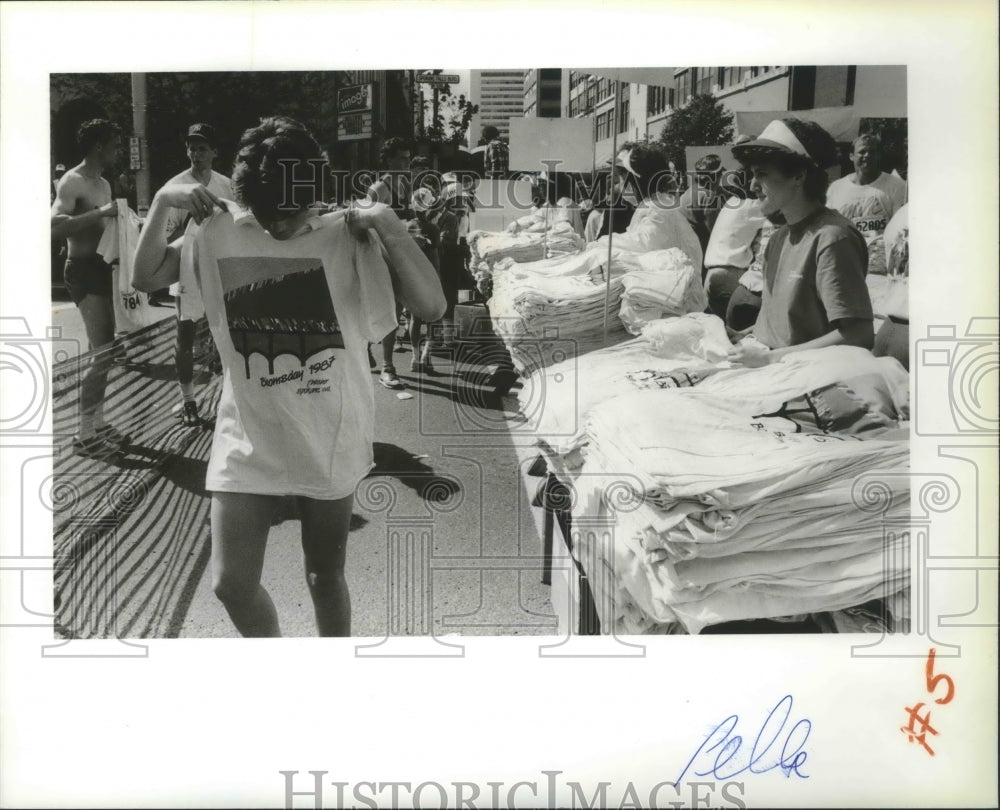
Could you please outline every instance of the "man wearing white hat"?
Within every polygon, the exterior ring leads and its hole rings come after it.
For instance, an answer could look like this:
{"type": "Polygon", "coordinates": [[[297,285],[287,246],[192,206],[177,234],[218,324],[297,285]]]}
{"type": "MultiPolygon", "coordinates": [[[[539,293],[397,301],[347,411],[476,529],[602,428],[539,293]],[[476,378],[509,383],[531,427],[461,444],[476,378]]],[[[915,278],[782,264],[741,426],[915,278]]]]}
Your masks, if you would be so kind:
{"type": "Polygon", "coordinates": [[[865,240],[849,220],[824,205],[829,181],[825,169],[837,162],[836,144],[831,136],[817,124],[793,118],[772,121],[758,138],[732,148],[733,154],[752,174],[750,189],[758,197],[764,217],[780,212],[786,223],[771,236],[764,257],[764,284],[761,312],[750,336],[733,347],[729,360],[747,366],[763,366],[790,352],[836,345],[853,345],[871,349],[873,344],[873,310],[865,280],[868,256],[865,240]]]}

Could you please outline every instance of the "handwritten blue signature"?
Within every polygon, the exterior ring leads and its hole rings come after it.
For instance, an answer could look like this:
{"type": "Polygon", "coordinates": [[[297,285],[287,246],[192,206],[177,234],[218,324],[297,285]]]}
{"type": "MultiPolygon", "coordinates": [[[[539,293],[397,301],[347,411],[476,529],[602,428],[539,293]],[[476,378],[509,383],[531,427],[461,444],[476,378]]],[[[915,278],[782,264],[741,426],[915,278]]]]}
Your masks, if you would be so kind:
{"type": "Polygon", "coordinates": [[[785,695],[771,711],[757,735],[748,754],[742,737],[733,733],[739,721],[739,715],[732,714],[714,728],[696,751],[678,777],[675,784],[680,784],[686,774],[701,777],[711,775],[716,779],[728,780],[747,772],[757,774],[780,768],[786,777],[810,778],[800,770],[807,758],[807,753],[803,750],[811,730],[811,721],[802,718],[788,731],[779,752],[774,747],[785,728],[792,710],[793,700],[792,695],[785,695]]]}

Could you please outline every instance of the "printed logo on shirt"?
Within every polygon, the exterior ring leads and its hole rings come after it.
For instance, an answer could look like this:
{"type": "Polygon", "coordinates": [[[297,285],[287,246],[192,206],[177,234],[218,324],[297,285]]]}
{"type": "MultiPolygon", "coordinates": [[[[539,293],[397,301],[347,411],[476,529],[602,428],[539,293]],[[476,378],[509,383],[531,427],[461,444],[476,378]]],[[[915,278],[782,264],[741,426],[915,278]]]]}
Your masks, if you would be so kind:
{"type": "Polygon", "coordinates": [[[323,358],[316,357],[328,351],[345,348],[322,262],[319,258],[230,257],[218,260],[228,327],[235,349],[244,359],[246,375],[250,379],[250,358],[255,352],[267,360],[269,377],[260,379],[264,387],[302,380],[303,375],[327,370],[336,358],[333,354],[323,358]],[[291,355],[300,361],[302,370],[275,376],[274,360],[281,355],[291,355]]]}

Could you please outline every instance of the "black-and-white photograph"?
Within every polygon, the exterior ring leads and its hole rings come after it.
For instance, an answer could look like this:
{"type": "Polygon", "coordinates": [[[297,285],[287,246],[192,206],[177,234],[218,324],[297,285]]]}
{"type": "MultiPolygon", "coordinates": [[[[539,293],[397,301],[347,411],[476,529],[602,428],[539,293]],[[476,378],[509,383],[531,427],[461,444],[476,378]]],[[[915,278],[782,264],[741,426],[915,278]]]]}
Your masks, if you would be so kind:
{"type": "Polygon", "coordinates": [[[333,0],[302,2],[0,3],[0,807],[517,808],[996,807],[1000,312],[1000,93],[996,3],[922,0],[519,2],[333,0]]]}
{"type": "Polygon", "coordinates": [[[51,75],[53,319],[88,350],[53,366],[54,421],[61,436],[55,469],[56,631],[67,638],[594,634],[895,632],[908,626],[909,541],[885,525],[907,514],[909,500],[908,159],[905,65],[734,66],[63,74],[51,75]]]}

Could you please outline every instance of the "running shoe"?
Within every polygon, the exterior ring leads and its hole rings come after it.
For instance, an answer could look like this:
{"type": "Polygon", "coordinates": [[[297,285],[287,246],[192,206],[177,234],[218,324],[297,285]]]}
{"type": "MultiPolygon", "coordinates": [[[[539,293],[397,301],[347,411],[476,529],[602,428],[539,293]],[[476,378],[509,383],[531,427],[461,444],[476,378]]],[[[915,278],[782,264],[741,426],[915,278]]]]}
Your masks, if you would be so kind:
{"type": "Polygon", "coordinates": [[[398,389],[403,387],[403,386],[397,375],[395,368],[391,366],[385,366],[380,375],[379,380],[380,384],[389,389],[398,389]]]}
{"type": "Polygon", "coordinates": [[[122,447],[127,446],[131,441],[130,436],[121,432],[109,424],[105,424],[95,430],[95,435],[104,440],[122,447]]]}
{"type": "Polygon", "coordinates": [[[184,402],[180,417],[181,415],[182,424],[187,427],[195,427],[201,424],[201,419],[198,410],[197,401],[189,400],[184,402]]]}
{"type": "Polygon", "coordinates": [[[119,445],[105,439],[96,433],[87,439],[80,437],[75,438],[72,443],[73,453],[82,457],[100,460],[105,460],[117,456],[122,452],[119,445]]]}

